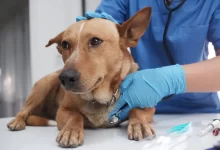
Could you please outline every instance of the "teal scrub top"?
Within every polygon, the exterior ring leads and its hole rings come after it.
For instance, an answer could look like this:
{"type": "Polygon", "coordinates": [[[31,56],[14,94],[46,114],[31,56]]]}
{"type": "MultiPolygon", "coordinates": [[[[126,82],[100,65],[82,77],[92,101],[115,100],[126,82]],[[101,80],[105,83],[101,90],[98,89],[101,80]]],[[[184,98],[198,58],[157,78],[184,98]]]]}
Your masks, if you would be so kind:
{"type": "MultiPolygon", "coordinates": [[[[208,53],[208,43],[210,42],[214,45],[215,51],[220,50],[220,0],[186,0],[182,7],[173,12],[167,35],[167,44],[170,52],[176,64],[188,64],[202,61],[207,59],[208,53]]],[[[130,49],[135,61],[140,65],[140,70],[144,69],[160,67],[170,65],[170,63],[165,51],[163,44],[163,34],[169,11],[166,8],[163,0],[102,0],[96,11],[99,13],[104,12],[113,16],[120,24],[133,16],[136,12],[144,7],[148,6],[152,6],[152,17],[148,28],[136,47],[130,49]]],[[[156,113],[213,113],[220,112],[220,101],[217,93],[186,93],[173,96],[168,100],[159,102],[156,108],[156,113]]],[[[171,8],[177,6],[181,0],[173,0],[170,6],[171,8]]]]}

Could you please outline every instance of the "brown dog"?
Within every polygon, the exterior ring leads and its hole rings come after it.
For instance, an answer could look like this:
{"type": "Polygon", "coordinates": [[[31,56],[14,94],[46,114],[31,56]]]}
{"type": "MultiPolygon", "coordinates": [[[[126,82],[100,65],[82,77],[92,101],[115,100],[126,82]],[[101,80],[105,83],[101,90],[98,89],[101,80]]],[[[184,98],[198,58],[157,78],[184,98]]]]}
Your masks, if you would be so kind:
{"type": "MultiPolygon", "coordinates": [[[[47,76],[38,81],[34,86],[28,98],[24,107],[8,125],[9,130],[20,130],[24,129],[26,125],[40,126],[47,125],[51,123],[48,119],[56,120],[60,131],[56,141],[63,147],[76,147],[83,144],[84,138],[84,127],[94,128],[103,127],[111,127],[107,120],[109,112],[113,110],[114,106],[114,93],[118,99],[120,92],[115,93],[119,87],[120,83],[128,74],[137,70],[138,66],[134,62],[127,48],[136,46],[140,37],[143,35],[149,23],[151,15],[151,8],[147,7],[139,11],[131,18],[121,25],[117,25],[110,21],[103,19],[94,19],[78,22],[72,25],[54,38],[50,40],[47,47],[56,42],[58,51],[62,56],[65,65],[63,69],[47,76]]],[[[148,136],[150,136],[155,133],[148,123],[152,122],[155,108],[149,108],[147,109],[132,109],[129,114],[128,139],[140,140],[148,136]]]]}

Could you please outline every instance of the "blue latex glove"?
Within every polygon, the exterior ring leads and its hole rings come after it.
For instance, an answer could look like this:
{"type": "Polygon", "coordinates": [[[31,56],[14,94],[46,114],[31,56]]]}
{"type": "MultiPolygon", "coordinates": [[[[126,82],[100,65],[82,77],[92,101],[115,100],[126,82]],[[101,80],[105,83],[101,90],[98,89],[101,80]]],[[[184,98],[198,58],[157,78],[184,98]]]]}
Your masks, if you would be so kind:
{"type": "Polygon", "coordinates": [[[110,113],[109,117],[110,117],[118,112],[123,106],[127,104],[127,106],[121,110],[121,111],[118,115],[119,119],[122,120],[126,119],[128,117],[129,111],[133,108],[147,108],[156,106],[158,102],[162,100],[163,98],[172,94],[177,94],[184,93],[186,90],[186,83],[184,71],[181,65],[175,65],[171,66],[168,66],[160,68],[152,69],[148,69],[140,71],[135,72],[127,76],[120,86],[121,94],[121,95],[118,101],[117,101],[115,109],[110,113]]]}
{"type": "Polygon", "coordinates": [[[87,20],[95,18],[99,18],[106,19],[115,23],[118,24],[118,23],[112,16],[108,14],[103,12],[104,13],[98,14],[100,13],[90,12],[86,12],[85,17],[81,16],[76,17],[76,21],[78,22],[83,20],[87,20]]]}

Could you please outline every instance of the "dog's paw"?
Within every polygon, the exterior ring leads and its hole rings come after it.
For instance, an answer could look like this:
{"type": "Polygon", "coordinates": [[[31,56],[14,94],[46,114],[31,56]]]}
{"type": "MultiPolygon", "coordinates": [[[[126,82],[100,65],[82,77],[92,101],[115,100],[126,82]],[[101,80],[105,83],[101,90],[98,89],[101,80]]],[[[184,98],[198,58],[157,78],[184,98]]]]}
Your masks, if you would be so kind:
{"type": "Polygon", "coordinates": [[[82,128],[82,130],[78,129],[69,129],[65,128],[61,130],[58,135],[56,139],[57,143],[62,147],[72,147],[74,148],[82,145],[84,141],[84,133],[82,128]]]}
{"type": "Polygon", "coordinates": [[[24,120],[22,119],[18,119],[16,118],[14,119],[7,124],[8,129],[12,131],[17,131],[25,129],[25,127],[26,125],[24,120]]]}
{"type": "Polygon", "coordinates": [[[146,138],[153,137],[151,136],[155,135],[155,131],[153,129],[148,123],[134,122],[133,123],[129,123],[128,128],[128,137],[130,140],[134,140],[139,141],[146,138]]]}

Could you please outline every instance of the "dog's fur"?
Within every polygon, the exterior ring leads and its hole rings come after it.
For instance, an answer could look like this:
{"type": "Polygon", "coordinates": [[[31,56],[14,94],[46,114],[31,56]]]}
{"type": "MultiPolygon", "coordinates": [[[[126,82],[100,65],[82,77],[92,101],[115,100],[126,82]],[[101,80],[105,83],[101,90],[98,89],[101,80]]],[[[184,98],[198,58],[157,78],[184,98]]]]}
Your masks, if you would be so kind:
{"type": "MultiPolygon", "coordinates": [[[[107,121],[108,113],[113,110],[114,105],[110,106],[107,105],[111,99],[114,92],[119,86],[121,82],[128,74],[137,70],[138,66],[134,62],[127,48],[136,46],[140,37],[143,35],[149,23],[151,15],[151,7],[146,7],[138,12],[131,18],[121,25],[117,25],[110,21],[103,19],[94,19],[78,22],[72,25],[54,38],[50,40],[47,47],[56,42],[58,51],[62,56],[65,65],[63,69],[44,77],[35,84],[22,110],[17,114],[15,119],[8,124],[9,130],[21,130],[25,128],[25,125],[40,126],[51,125],[49,119],[57,121],[57,126],[60,131],[57,137],[57,142],[64,147],[76,147],[84,143],[84,127],[94,128],[103,127],[110,127],[107,121]],[[62,87],[58,77],[64,70],[76,70],[80,74],[80,78],[75,87],[71,89],[66,87],[62,87]],[[96,37],[103,41],[97,46],[91,45],[91,39],[96,37]],[[65,49],[61,46],[63,41],[68,42],[69,47],[65,49]]],[[[148,123],[152,122],[155,108],[137,109],[136,108],[131,110],[129,114],[128,139],[140,140],[155,133],[154,130],[150,127],[148,123]]],[[[118,92],[117,98],[120,96],[118,92]]]]}

